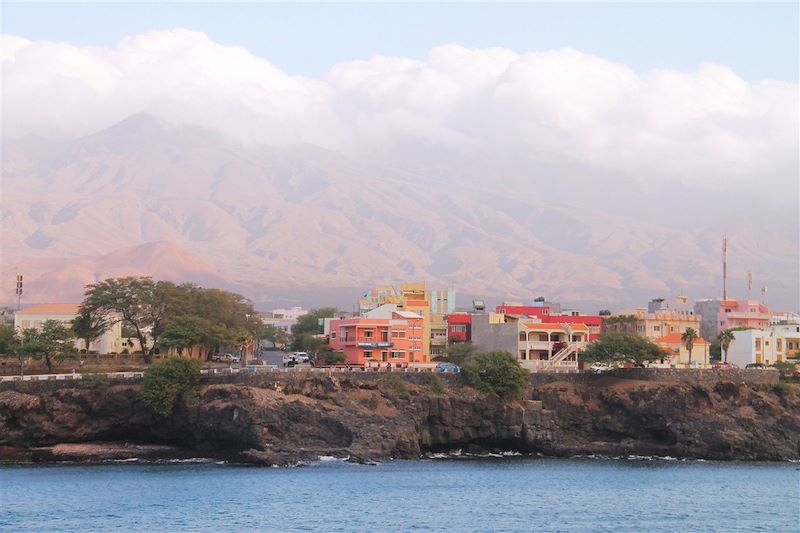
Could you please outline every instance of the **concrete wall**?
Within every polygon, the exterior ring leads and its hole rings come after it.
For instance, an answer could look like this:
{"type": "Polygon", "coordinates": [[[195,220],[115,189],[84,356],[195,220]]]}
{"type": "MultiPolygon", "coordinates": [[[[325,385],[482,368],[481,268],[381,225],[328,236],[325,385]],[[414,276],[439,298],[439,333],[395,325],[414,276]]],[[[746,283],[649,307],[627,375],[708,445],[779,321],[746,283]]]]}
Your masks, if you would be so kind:
{"type": "Polygon", "coordinates": [[[514,322],[510,323],[492,324],[489,323],[489,315],[481,314],[483,315],[473,315],[472,320],[472,345],[482,352],[488,351],[501,350],[511,353],[514,357],[519,358],[518,347],[518,323],[514,322]]]}

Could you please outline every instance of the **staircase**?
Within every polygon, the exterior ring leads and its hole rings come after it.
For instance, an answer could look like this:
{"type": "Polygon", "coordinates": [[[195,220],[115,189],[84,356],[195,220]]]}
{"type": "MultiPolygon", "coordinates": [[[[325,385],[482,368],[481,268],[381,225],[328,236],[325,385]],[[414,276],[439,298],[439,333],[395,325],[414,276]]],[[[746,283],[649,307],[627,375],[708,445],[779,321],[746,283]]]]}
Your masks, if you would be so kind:
{"type": "Polygon", "coordinates": [[[561,364],[568,357],[578,352],[578,346],[576,342],[571,342],[565,347],[555,354],[548,360],[542,362],[541,370],[547,370],[555,366],[561,364]]]}

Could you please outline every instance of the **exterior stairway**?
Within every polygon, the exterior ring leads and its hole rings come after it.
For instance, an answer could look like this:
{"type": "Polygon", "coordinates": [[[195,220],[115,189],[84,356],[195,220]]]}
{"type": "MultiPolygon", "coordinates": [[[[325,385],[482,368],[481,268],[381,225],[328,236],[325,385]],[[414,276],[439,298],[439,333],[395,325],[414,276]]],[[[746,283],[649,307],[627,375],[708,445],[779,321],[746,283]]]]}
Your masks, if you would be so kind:
{"type": "Polygon", "coordinates": [[[566,346],[556,353],[548,360],[542,362],[541,370],[546,370],[551,369],[555,366],[559,365],[570,356],[577,353],[578,348],[578,344],[574,342],[570,342],[566,346]]]}

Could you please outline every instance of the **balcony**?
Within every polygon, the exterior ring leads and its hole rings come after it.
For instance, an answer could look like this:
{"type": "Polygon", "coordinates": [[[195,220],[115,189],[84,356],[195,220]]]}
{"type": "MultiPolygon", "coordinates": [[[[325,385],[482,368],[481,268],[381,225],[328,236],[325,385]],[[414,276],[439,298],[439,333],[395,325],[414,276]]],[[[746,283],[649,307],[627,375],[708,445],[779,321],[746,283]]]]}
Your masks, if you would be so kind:
{"type": "Polygon", "coordinates": [[[393,347],[393,343],[389,342],[381,341],[360,341],[356,344],[361,348],[389,348],[393,347]]]}

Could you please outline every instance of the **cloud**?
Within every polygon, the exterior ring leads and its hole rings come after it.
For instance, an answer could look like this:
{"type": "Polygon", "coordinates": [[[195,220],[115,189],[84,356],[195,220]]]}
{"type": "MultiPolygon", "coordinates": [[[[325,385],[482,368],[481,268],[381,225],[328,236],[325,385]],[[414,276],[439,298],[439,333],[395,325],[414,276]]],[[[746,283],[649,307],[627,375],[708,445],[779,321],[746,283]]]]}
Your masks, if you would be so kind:
{"type": "Polygon", "coordinates": [[[798,160],[798,84],[770,80],[749,84],[726,66],[703,64],[694,72],[655,70],[639,74],[620,64],[571,49],[523,53],[502,49],[470,49],[454,44],[433,48],[424,60],[379,56],[335,65],[322,80],[289,75],[241,47],[222,46],[200,32],[178,29],[129,37],[110,48],[96,48],[2,36],[3,134],[5,140],[29,134],[72,137],[89,134],[143,110],[171,121],[192,123],[216,129],[241,141],[275,144],[305,142],[351,153],[390,153],[410,143],[472,157],[506,158],[533,153],[567,159],[609,173],[644,179],[679,180],[684,183],[717,183],[721,180],[796,180],[798,160]]]}

